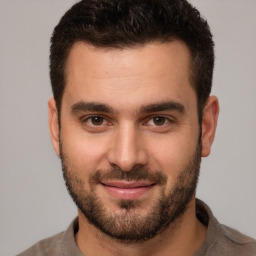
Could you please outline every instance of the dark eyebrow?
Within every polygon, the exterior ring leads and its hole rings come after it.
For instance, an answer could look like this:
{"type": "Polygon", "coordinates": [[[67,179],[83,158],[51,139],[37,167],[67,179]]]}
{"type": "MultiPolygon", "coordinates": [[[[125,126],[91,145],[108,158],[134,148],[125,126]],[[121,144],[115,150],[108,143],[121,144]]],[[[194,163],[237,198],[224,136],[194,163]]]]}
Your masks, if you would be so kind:
{"type": "Polygon", "coordinates": [[[144,106],[141,108],[141,112],[144,113],[158,112],[163,111],[170,110],[177,111],[181,113],[184,113],[185,111],[185,106],[180,103],[174,101],[170,101],[168,102],[164,102],[156,103],[144,106]]]}
{"type": "Polygon", "coordinates": [[[79,112],[91,111],[102,112],[108,113],[112,113],[115,111],[109,106],[104,104],[93,102],[88,102],[80,101],[72,105],[71,110],[72,113],[79,112]]]}
{"type": "MultiPolygon", "coordinates": [[[[115,112],[112,107],[109,106],[105,104],[94,102],[89,102],[79,101],[71,106],[71,111],[72,113],[81,112],[91,111],[109,113],[113,113],[115,112]]],[[[143,113],[147,113],[164,111],[169,110],[177,111],[181,113],[185,113],[185,107],[180,103],[173,101],[169,101],[171,102],[165,102],[155,103],[143,106],[141,108],[140,112],[143,113]]]]}

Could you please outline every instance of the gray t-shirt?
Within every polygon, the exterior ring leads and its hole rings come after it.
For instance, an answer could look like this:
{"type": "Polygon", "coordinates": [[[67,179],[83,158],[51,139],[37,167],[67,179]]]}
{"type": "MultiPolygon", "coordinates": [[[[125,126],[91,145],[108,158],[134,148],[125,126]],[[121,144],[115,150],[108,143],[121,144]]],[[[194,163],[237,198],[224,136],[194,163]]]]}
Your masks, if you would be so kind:
{"type": "MultiPolygon", "coordinates": [[[[256,256],[256,240],[245,235],[235,230],[224,225],[219,224],[214,216],[208,206],[198,199],[196,201],[196,207],[197,217],[202,223],[208,227],[205,241],[195,256],[256,256]]],[[[76,245],[75,238],[75,234],[78,229],[78,221],[77,217],[71,224],[66,231],[45,239],[37,243],[17,256],[83,256],[76,245]]]]}

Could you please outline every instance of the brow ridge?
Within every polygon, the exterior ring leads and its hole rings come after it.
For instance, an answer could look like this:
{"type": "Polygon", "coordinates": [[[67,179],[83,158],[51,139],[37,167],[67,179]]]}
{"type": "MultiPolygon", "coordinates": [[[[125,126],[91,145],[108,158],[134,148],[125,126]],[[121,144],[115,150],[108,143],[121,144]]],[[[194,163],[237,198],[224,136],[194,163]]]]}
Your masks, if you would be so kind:
{"type": "MultiPolygon", "coordinates": [[[[185,111],[185,107],[181,103],[174,101],[168,101],[164,102],[154,103],[147,105],[145,105],[140,108],[140,112],[143,113],[148,113],[164,111],[170,110],[175,111],[179,111],[177,112],[184,113],[185,111]]],[[[112,113],[117,112],[110,106],[106,104],[94,102],[90,102],[80,101],[72,105],[71,110],[72,113],[81,112],[91,111],[107,113],[112,113]]]]}
{"type": "Polygon", "coordinates": [[[141,112],[144,113],[157,112],[164,111],[168,110],[177,111],[181,113],[184,113],[185,111],[185,107],[181,103],[174,101],[166,101],[168,102],[163,102],[155,103],[147,105],[141,107],[141,112]]]}
{"type": "Polygon", "coordinates": [[[112,113],[114,112],[113,108],[105,104],[94,102],[88,102],[80,101],[72,105],[71,110],[72,113],[80,112],[93,111],[99,112],[112,113]]]}

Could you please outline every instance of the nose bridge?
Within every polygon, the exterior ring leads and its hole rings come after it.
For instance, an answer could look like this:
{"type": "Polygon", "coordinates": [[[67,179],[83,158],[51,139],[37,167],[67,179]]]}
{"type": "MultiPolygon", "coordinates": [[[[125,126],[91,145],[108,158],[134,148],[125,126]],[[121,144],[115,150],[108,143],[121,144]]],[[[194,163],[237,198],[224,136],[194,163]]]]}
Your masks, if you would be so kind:
{"type": "Polygon", "coordinates": [[[114,140],[110,149],[109,156],[109,161],[111,165],[115,165],[119,167],[124,171],[128,171],[132,169],[135,165],[142,165],[146,164],[147,160],[147,154],[143,144],[141,140],[140,132],[137,128],[133,123],[127,121],[119,125],[115,135],[114,140]]]}

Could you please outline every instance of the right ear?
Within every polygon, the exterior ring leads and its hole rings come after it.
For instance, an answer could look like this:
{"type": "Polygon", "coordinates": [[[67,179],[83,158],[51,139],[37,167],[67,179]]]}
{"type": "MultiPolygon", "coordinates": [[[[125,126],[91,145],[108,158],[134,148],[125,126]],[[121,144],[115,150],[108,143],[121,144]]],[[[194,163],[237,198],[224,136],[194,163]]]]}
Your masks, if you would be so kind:
{"type": "Polygon", "coordinates": [[[49,121],[48,119],[49,124],[49,128],[52,144],[57,155],[60,156],[60,148],[59,131],[58,112],[57,110],[56,103],[54,99],[55,98],[50,98],[48,102],[48,109],[49,121]]]}

